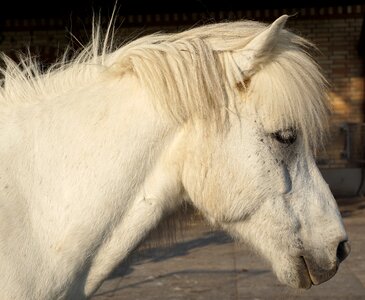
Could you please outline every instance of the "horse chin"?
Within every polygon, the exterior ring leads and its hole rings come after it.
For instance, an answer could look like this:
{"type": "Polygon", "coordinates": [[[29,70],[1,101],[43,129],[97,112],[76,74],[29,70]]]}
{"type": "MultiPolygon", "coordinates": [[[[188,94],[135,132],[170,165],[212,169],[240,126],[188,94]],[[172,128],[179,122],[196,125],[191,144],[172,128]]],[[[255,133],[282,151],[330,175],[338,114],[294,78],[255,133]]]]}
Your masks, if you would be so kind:
{"type": "Polygon", "coordinates": [[[310,289],[313,284],[309,270],[303,257],[298,258],[290,262],[290,264],[286,269],[282,268],[278,270],[274,270],[280,282],[293,288],[300,289],[310,289]]]}

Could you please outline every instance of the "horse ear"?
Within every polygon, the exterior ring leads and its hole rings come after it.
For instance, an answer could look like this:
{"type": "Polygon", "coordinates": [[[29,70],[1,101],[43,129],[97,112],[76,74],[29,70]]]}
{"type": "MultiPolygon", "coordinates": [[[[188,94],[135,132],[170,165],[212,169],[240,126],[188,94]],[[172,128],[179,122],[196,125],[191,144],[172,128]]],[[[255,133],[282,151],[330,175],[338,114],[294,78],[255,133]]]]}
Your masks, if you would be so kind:
{"type": "Polygon", "coordinates": [[[251,41],[242,49],[238,51],[233,53],[233,58],[239,68],[244,76],[244,80],[250,77],[257,71],[258,66],[263,63],[269,52],[275,47],[277,39],[288,18],[288,15],[283,15],[275,20],[270,26],[257,36],[251,41]]]}

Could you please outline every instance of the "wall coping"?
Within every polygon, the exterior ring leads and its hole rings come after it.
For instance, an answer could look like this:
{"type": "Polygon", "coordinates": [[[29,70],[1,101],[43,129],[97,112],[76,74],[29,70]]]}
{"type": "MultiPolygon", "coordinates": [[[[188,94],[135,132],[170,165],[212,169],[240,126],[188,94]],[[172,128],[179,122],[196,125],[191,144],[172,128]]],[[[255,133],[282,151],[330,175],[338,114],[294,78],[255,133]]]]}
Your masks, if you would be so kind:
{"type": "MultiPolygon", "coordinates": [[[[230,20],[247,19],[265,21],[270,21],[283,14],[293,15],[295,19],[303,20],[314,19],[353,18],[362,18],[365,14],[365,4],[359,5],[345,5],[339,6],[292,8],[288,9],[250,9],[231,11],[212,11],[208,13],[190,12],[165,13],[161,14],[156,13],[152,14],[140,14],[122,15],[117,18],[117,24],[121,23],[124,28],[133,27],[174,26],[187,25],[211,22],[230,20]]],[[[62,30],[72,24],[73,29],[82,28],[91,24],[92,21],[90,17],[75,17],[74,21],[67,18],[52,18],[46,18],[4,19],[0,21],[0,30],[3,31],[56,30],[62,30]]],[[[107,23],[108,19],[104,16],[101,23],[107,23]]]]}

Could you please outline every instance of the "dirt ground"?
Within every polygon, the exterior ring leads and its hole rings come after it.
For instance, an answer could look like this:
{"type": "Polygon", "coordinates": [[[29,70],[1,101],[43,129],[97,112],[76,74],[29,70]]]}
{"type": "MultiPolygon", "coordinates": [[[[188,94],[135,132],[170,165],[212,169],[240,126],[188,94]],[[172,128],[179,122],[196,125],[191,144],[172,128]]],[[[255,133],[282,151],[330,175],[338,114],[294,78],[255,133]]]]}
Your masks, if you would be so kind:
{"type": "Polygon", "coordinates": [[[119,299],[147,300],[152,299],[195,299],[218,300],[235,299],[365,299],[365,198],[358,199],[337,199],[351,243],[352,251],[349,257],[342,263],[338,272],[331,280],[318,286],[313,287],[309,290],[295,290],[280,284],[265,263],[259,258],[254,255],[244,246],[235,244],[227,235],[219,231],[213,231],[201,222],[197,222],[184,234],[184,238],[177,241],[174,245],[167,248],[163,247],[154,247],[138,251],[129,259],[127,263],[123,263],[101,287],[92,299],[94,300],[119,299]]]}

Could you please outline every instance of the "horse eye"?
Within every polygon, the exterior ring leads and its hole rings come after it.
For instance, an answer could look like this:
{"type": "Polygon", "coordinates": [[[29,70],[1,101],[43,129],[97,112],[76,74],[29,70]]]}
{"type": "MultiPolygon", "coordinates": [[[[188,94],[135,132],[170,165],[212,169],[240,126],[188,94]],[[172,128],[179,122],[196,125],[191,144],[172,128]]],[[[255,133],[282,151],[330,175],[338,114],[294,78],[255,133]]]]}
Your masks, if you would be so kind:
{"type": "Polygon", "coordinates": [[[270,135],[279,142],[283,144],[290,145],[294,143],[296,141],[297,137],[297,133],[295,129],[291,128],[290,129],[280,130],[275,132],[270,135]]]}

